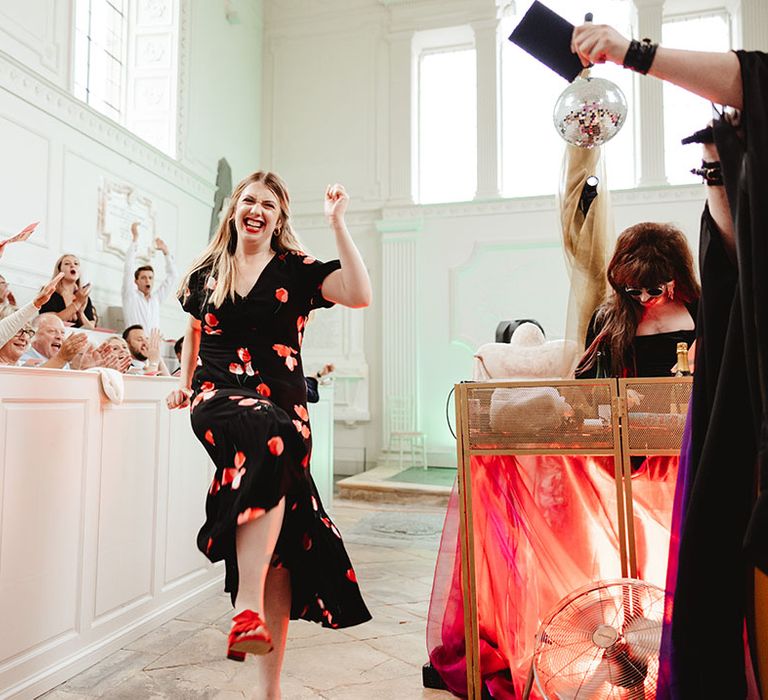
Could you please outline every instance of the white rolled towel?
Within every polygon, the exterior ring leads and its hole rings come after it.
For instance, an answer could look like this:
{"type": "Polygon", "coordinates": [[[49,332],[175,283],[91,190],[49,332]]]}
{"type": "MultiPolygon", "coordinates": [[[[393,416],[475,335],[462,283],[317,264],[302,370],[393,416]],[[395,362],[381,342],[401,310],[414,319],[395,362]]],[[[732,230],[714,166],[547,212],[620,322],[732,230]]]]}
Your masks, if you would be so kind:
{"type": "Polygon", "coordinates": [[[104,394],[110,402],[116,405],[121,405],[124,399],[125,387],[123,377],[121,373],[114,369],[101,367],[95,367],[86,371],[99,373],[101,388],[104,394]]]}

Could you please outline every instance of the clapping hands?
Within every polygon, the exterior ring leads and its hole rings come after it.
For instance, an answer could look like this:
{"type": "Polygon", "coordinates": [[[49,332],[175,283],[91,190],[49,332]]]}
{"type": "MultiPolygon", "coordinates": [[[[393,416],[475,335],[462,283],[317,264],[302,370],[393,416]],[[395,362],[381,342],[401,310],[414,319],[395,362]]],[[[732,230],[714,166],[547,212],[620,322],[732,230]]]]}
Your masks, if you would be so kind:
{"type": "Polygon", "coordinates": [[[42,287],[33,301],[34,306],[39,309],[46,303],[48,302],[60,281],[64,276],[65,273],[61,272],[48,282],[48,283],[42,287]]]}
{"type": "Polygon", "coordinates": [[[147,351],[146,355],[149,363],[152,365],[159,365],[161,352],[161,347],[162,337],[159,328],[154,328],[150,333],[147,342],[147,351]]]}
{"type": "Polygon", "coordinates": [[[80,309],[83,309],[87,304],[88,299],[91,288],[91,284],[89,283],[80,287],[76,290],[74,295],[75,301],[78,305],[80,309]]]}

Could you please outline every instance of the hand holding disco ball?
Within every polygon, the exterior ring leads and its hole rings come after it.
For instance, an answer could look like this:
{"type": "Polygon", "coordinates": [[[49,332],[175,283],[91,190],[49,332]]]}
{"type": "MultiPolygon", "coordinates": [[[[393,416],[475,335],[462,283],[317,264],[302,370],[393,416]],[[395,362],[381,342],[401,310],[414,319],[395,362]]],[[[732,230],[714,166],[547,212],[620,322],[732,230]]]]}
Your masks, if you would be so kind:
{"type": "Polygon", "coordinates": [[[591,148],[604,144],[616,135],[626,121],[627,111],[627,104],[624,94],[616,84],[605,79],[588,77],[578,77],[562,92],[555,105],[553,115],[554,125],[559,135],[567,142],[578,147],[591,148]]]}
{"type": "MultiPolygon", "coordinates": [[[[605,143],[617,133],[625,122],[627,113],[627,103],[622,91],[613,83],[605,79],[576,76],[584,75],[581,60],[571,50],[571,37],[575,27],[541,3],[535,0],[508,39],[519,46],[572,84],[562,93],[555,106],[553,117],[557,131],[567,142],[580,147],[591,148],[605,143]]],[[[588,13],[584,21],[592,21],[592,14],[588,13]]]]}

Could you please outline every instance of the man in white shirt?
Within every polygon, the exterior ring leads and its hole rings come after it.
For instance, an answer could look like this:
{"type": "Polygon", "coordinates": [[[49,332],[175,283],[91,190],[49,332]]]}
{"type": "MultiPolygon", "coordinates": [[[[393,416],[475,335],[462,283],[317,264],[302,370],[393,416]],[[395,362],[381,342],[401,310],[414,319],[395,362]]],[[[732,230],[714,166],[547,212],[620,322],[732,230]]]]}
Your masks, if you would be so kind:
{"type": "Polygon", "coordinates": [[[125,327],[140,325],[148,332],[160,326],[160,305],[176,283],[177,273],[172,256],[163,240],[159,238],[155,238],[155,247],[165,255],[166,277],[157,289],[153,292],[154,271],[151,265],[145,265],[134,269],[138,237],[138,222],[131,224],[131,232],[133,240],[126,253],[122,289],[123,317],[125,327]]]}

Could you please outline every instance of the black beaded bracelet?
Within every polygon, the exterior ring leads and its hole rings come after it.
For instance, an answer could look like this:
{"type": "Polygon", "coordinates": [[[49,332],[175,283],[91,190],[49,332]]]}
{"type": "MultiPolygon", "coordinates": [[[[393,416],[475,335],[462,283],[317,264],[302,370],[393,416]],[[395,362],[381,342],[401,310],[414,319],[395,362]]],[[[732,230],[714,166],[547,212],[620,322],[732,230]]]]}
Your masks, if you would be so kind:
{"type": "Polygon", "coordinates": [[[641,74],[647,74],[651,67],[654,60],[658,44],[654,43],[648,38],[644,38],[642,42],[635,39],[631,40],[630,44],[623,60],[623,66],[641,74]]]}
{"type": "Polygon", "coordinates": [[[725,183],[723,181],[721,165],[720,161],[716,161],[710,162],[702,160],[702,164],[700,168],[693,168],[690,172],[695,175],[701,176],[705,184],[709,186],[721,186],[725,183]]]}

